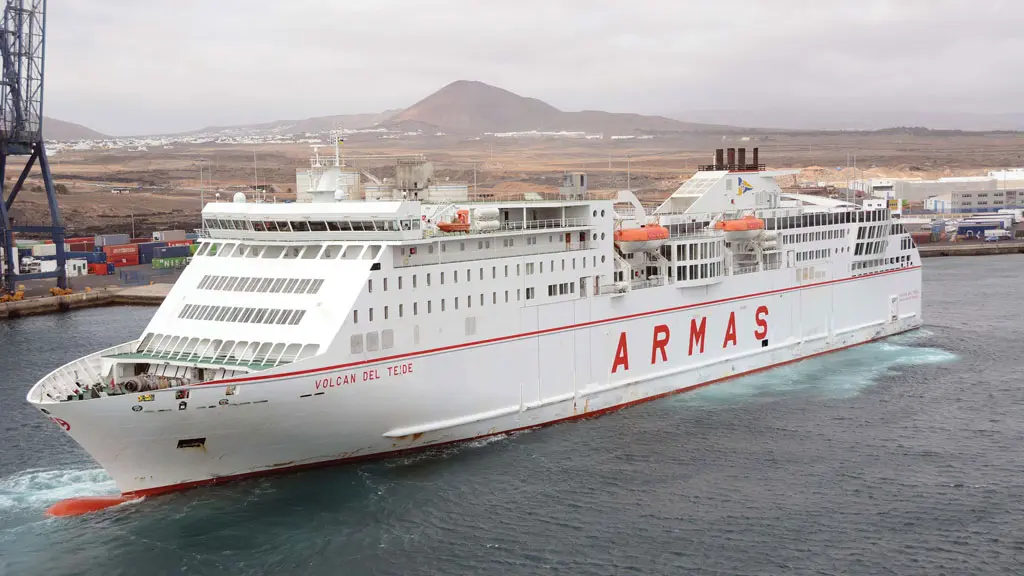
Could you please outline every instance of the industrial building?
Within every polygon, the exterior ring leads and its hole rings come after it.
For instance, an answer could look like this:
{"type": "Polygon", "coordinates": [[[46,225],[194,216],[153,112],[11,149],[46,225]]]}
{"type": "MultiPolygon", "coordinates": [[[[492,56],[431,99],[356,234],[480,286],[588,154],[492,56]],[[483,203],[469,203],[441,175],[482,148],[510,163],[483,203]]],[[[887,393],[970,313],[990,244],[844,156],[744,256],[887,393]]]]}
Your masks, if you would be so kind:
{"type": "Polygon", "coordinates": [[[932,180],[869,179],[852,182],[850,187],[878,198],[903,200],[915,203],[923,203],[925,210],[943,213],[991,212],[1006,208],[1024,208],[1024,169],[1016,168],[1008,170],[992,171],[986,176],[947,177],[932,180]]]}

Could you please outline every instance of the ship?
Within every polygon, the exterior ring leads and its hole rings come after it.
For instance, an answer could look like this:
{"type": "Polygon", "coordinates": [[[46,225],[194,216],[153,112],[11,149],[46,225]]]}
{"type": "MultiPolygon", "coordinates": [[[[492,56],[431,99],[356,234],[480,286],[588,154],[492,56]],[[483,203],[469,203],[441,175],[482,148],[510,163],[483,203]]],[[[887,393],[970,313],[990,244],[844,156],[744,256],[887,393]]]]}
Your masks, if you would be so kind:
{"type": "Polygon", "coordinates": [[[204,234],[194,256],[138,338],[60,366],[31,387],[26,400],[65,431],[109,473],[124,498],[137,498],[259,475],[400,454],[589,417],[898,334],[922,326],[920,254],[909,233],[887,208],[869,208],[835,199],[784,193],[774,178],[795,173],[759,165],[756,147],[748,163],[745,149],[720,150],[660,205],[644,205],[630,189],[604,196],[588,191],[584,174],[569,174],[557,195],[516,198],[391,197],[364,201],[342,190],[297,203],[250,202],[242,192],[230,201],[209,203],[202,212],[204,234]]]}

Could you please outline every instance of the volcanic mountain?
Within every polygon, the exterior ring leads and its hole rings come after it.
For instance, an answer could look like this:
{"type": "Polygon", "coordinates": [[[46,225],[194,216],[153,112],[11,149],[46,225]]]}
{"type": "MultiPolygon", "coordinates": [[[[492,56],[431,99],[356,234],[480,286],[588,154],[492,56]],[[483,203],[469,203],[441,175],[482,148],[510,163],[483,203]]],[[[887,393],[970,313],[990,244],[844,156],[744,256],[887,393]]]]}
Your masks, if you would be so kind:
{"type": "Polygon", "coordinates": [[[461,80],[448,85],[392,117],[385,125],[394,129],[422,129],[464,134],[537,130],[542,131],[555,131],[562,130],[627,134],[635,132],[692,132],[722,128],[717,126],[682,122],[664,117],[594,111],[568,112],[562,111],[538,99],[525,97],[481,82],[461,80]]]}

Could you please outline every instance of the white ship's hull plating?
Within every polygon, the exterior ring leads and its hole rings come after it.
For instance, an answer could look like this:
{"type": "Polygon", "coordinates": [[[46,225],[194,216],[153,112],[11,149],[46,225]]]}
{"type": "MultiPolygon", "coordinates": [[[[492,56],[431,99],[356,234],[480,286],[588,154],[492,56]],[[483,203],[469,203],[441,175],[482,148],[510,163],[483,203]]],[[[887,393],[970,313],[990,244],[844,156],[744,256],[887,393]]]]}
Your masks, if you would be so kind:
{"type": "Polygon", "coordinates": [[[420,350],[345,365],[346,359],[317,356],[325,368],[263,379],[256,377],[189,387],[184,406],[174,390],[155,392],[153,401],[140,403],[134,393],[91,401],[45,403],[50,415],[67,423],[68,433],[102,465],[126,494],[152,494],[237,477],[334,461],[370,457],[507,432],[601,412],[920,327],[920,268],[915,266],[859,277],[800,283],[792,269],[728,277],[706,288],[684,290],[672,285],[609,296],[595,296],[541,306],[518,308],[508,316],[479,317],[476,321],[502,323],[483,333],[502,335],[431,350],[428,337],[420,350]],[[203,447],[179,448],[181,439],[206,439],[203,447]],[[235,386],[235,394],[226,395],[228,385],[235,386]]]}

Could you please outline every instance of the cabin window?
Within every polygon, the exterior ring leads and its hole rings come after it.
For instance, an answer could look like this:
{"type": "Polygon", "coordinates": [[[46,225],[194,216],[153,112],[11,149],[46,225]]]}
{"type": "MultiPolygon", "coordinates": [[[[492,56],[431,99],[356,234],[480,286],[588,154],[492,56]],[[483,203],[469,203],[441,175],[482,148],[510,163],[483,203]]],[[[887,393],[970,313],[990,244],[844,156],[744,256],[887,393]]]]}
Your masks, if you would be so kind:
{"type": "Polygon", "coordinates": [[[329,230],[326,223],[322,221],[311,221],[307,223],[311,232],[325,232],[329,230]]]}
{"type": "Polygon", "coordinates": [[[365,337],[366,348],[367,352],[373,352],[378,350],[379,346],[379,337],[378,333],[374,331],[375,332],[366,332],[365,337]]]}

